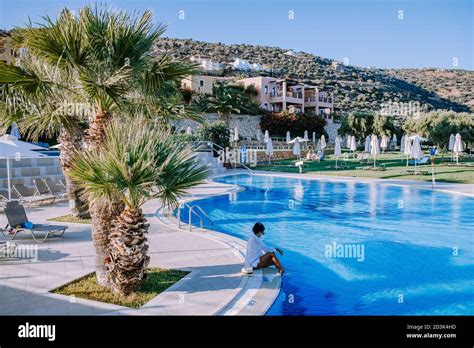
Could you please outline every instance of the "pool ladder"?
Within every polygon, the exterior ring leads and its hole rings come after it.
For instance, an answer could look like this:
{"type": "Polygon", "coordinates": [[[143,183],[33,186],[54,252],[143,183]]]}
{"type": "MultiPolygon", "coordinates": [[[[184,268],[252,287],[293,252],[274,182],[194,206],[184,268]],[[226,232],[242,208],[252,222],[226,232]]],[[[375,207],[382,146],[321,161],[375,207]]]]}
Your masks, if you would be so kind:
{"type": "Polygon", "coordinates": [[[200,222],[200,227],[203,228],[203,219],[201,215],[197,213],[194,209],[196,209],[209,220],[212,226],[214,226],[214,222],[200,206],[196,204],[192,206],[185,202],[184,202],[179,205],[177,217],[178,217],[178,228],[181,228],[181,224],[180,211],[184,205],[185,206],[188,207],[189,211],[188,215],[189,223],[189,231],[192,231],[192,216],[193,214],[199,218],[200,222]]]}

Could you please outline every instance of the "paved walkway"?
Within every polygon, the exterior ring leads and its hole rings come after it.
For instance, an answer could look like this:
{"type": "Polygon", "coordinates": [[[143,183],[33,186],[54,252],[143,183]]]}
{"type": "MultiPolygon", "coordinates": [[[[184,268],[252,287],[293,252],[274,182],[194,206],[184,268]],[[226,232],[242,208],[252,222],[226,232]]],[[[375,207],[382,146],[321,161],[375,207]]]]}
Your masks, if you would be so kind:
{"type": "MultiPolygon", "coordinates": [[[[144,211],[150,223],[149,244],[150,266],[186,270],[191,271],[188,275],[138,310],[50,293],[51,290],[94,271],[94,251],[90,235],[90,225],[70,224],[63,238],[51,239],[44,243],[35,244],[26,233],[14,240],[22,245],[37,248],[37,260],[18,259],[10,261],[0,260],[0,315],[216,315],[236,315],[240,314],[253,315],[263,315],[279,293],[281,278],[274,269],[266,269],[265,273],[257,272],[251,277],[241,275],[245,242],[234,237],[211,231],[195,229],[191,232],[183,229],[179,230],[174,219],[168,220],[158,217],[159,205],[156,200],[145,205],[144,211]]],[[[49,218],[68,214],[68,207],[66,203],[59,203],[54,205],[28,209],[29,218],[35,223],[56,223],[46,221],[49,218]]],[[[194,189],[189,198],[200,198],[207,195],[222,193],[235,188],[231,186],[211,182],[194,189]]],[[[0,214],[0,224],[6,225],[5,215],[0,214]]]]}

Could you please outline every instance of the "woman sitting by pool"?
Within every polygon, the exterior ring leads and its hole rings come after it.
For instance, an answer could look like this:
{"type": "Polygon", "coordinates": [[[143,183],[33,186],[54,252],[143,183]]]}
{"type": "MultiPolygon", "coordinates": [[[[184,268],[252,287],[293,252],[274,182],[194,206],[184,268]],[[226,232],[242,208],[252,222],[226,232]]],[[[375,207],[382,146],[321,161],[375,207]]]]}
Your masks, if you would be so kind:
{"type": "Polygon", "coordinates": [[[252,273],[253,269],[258,269],[274,265],[278,268],[280,274],[284,273],[284,270],[281,265],[275,253],[277,250],[282,256],[283,254],[281,249],[268,246],[264,244],[261,238],[264,234],[265,227],[262,223],[258,222],[253,226],[253,232],[250,236],[247,243],[247,249],[244,267],[244,273],[252,273]]]}

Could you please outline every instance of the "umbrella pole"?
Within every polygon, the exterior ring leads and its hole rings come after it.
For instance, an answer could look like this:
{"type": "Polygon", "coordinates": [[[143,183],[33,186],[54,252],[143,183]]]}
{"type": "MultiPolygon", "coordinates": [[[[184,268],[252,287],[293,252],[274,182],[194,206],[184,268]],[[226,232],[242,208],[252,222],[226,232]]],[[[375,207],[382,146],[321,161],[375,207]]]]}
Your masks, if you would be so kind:
{"type": "Polygon", "coordinates": [[[376,167],[376,156],[374,153],[374,170],[376,167]]]}
{"type": "Polygon", "coordinates": [[[11,201],[11,180],[10,169],[9,158],[7,155],[6,159],[7,175],[8,194],[8,200],[11,201]]]}

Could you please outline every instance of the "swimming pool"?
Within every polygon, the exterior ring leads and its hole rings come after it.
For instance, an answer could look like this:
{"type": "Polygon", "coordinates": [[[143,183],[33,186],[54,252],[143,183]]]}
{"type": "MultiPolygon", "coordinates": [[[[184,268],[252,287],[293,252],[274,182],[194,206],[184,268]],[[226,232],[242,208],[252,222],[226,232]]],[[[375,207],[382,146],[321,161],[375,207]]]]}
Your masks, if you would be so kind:
{"type": "MultiPolygon", "coordinates": [[[[272,315],[474,315],[474,198],[400,186],[334,181],[311,180],[259,175],[233,175],[220,178],[215,181],[243,186],[245,190],[237,193],[212,197],[198,202],[214,222],[212,229],[246,239],[255,221],[261,221],[266,227],[265,243],[283,248],[285,253],[281,260],[287,271],[282,280],[282,290],[267,314],[272,315]]],[[[187,222],[187,211],[183,210],[180,217],[187,222]]]]}

